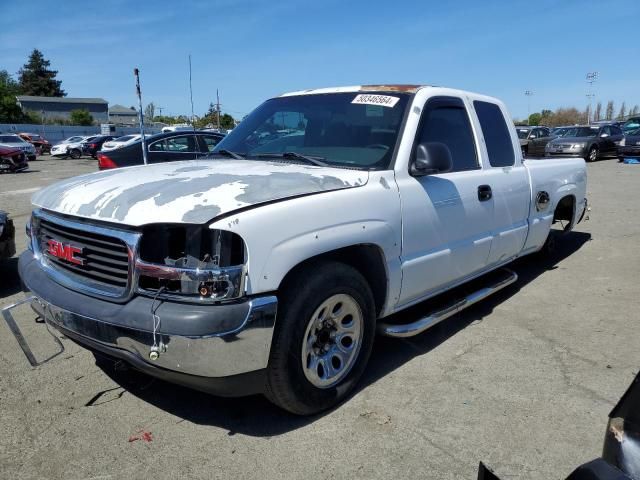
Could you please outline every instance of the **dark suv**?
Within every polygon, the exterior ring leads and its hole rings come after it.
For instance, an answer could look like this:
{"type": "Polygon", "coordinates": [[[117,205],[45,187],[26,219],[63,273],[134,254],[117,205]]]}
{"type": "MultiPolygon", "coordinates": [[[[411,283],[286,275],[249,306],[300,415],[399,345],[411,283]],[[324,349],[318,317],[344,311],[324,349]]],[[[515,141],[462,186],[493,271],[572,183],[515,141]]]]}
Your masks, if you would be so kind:
{"type": "Polygon", "coordinates": [[[563,136],[554,139],[548,143],[545,149],[545,156],[564,156],[581,157],[590,162],[608,156],[616,156],[619,143],[623,140],[624,136],[620,127],[613,125],[606,125],[602,126],[578,126],[570,128],[563,136]]]}
{"type": "MultiPolygon", "coordinates": [[[[157,163],[184,160],[196,159],[208,154],[224,138],[223,134],[201,131],[180,131],[163,133],[146,138],[148,163],[157,163]]],[[[131,144],[117,149],[97,153],[99,169],[106,169],[144,164],[142,152],[141,141],[139,140],[131,144]]]]}
{"type": "Polygon", "coordinates": [[[98,135],[100,136],[91,137],[86,140],[82,143],[82,150],[84,155],[89,155],[93,158],[97,158],[97,153],[102,147],[103,143],[112,140],[117,137],[106,135],[98,135]]]}

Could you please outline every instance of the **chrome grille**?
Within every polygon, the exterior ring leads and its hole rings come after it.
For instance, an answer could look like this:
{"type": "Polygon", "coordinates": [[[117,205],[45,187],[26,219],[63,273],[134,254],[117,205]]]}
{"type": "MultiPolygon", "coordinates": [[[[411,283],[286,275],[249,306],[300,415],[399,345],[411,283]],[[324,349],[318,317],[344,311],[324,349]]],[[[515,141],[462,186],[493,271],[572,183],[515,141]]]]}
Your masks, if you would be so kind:
{"type": "Polygon", "coordinates": [[[41,220],[39,230],[40,248],[44,255],[59,268],[69,271],[77,275],[84,276],[96,281],[119,287],[126,288],[129,268],[126,244],[121,240],[78,230],[57,225],[45,220],[41,220]],[[76,246],[84,251],[81,256],[84,260],[84,265],[77,265],[54,256],[48,253],[48,240],[53,240],[76,246]]]}
{"type": "Polygon", "coordinates": [[[118,300],[127,300],[132,294],[133,275],[131,262],[135,255],[140,235],[139,233],[107,228],[94,224],[57,217],[41,210],[33,212],[33,223],[34,249],[43,266],[56,281],[70,288],[88,293],[95,296],[103,296],[118,300]],[[73,247],[75,251],[71,259],[55,251],[50,253],[49,243],[59,242],[60,248],[67,249],[73,247]]]}

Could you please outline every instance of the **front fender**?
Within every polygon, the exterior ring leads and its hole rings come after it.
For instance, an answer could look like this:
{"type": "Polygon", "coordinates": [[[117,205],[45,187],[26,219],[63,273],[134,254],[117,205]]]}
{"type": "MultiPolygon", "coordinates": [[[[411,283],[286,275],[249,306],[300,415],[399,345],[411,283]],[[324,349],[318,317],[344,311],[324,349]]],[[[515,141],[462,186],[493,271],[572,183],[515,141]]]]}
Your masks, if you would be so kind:
{"type": "Polygon", "coordinates": [[[211,224],[210,228],[228,230],[240,235],[246,245],[248,274],[247,285],[247,294],[257,294],[276,291],[287,273],[301,262],[331,251],[362,244],[377,246],[383,255],[388,275],[387,300],[394,303],[400,288],[401,216],[399,197],[392,171],[385,172],[372,172],[370,181],[364,186],[297,198],[261,206],[234,214],[211,224]]]}

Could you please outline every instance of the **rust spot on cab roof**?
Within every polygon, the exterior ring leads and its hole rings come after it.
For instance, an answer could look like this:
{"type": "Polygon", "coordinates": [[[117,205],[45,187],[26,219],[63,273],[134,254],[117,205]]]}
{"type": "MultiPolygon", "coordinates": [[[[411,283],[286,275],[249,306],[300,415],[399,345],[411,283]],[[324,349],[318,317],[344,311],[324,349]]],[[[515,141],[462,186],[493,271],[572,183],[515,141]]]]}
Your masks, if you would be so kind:
{"type": "Polygon", "coordinates": [[[424,85],[398,84],[392,85],[362,85],[360,88],[361,91],[376,91],[397,92],[401,92],[414,93],[420,88],[424,85]]]}

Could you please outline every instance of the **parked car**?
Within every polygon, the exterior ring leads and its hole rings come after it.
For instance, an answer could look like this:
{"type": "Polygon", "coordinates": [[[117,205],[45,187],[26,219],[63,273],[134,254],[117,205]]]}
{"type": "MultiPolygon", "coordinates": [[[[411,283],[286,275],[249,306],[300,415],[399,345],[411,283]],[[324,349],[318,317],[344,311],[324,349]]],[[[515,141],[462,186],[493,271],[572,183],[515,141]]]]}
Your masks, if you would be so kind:
{"type": "Polygon", "coordinates": [[[571,127],[567,126],[565,127],[556,127],[551,130],[551,134],[554,138],[562,136],[564,136],[571,127]]]}
{"type": "Polygon", "coordinates": [[[161,129],[161,133],[166,133],[180,131],[193,131],[194,129],[195,128],[191,125],[187,124],[175,124],[177,125],[172,125],[166,126],[161,129]]]}
{"type": "Polygon", "coordinates": [[[90,136],[72,136],[53,146],[51,150],[51,155],[55,157],[62,157],[60,158],[70,157],[74,159],[77,159],[81,157],[83,152],[83,142],[87,139],[92,137],[90,136]]]}
{"type": "Polygon", "coordinates": [[[629,132],[636,131],[634,130],[640,129],[640,117],[632,117],[628,119],[627,119],[622,126],[623,133],[627,134],[629,132]]]}
{"type": "Polygon", "coordinates": [[[31,143],[27,142],[17,135],[13,134],[0,134],[0,147],[5,147],[9,148],[18,149],[22,151],[30,162],[36,159],[36,149],[31,143]]]}
{"type": "Polygon", "coordinates": [[[635,158],[640,160],[640,128],[636,130],[628,132],[625,136],[621,141],[618,146],[617,154],[619,161],[623,161],[627,158],[635,158]]]}
{"type": "Polygon", "coordinates": [[[89,138],[82,142],[82,150],[85,155],[89,155],[93,158],[97,158],[97,152],[100,151],[104,143],[111,141],[115,139],[115,137],[107,135],[100,135],[93,137],[89,138]]]}
{"type": "Polygon", "coordinates": [[[49,154],[51,150],[51,143],[39,134],[25,133],[19,133],[18,135],[24,140],[32,144],[36,149],[36,153],[40,155],[49,154]]]}
{"type": "Polygon", "coordinates": [[[519,126],[516,128],[523,156],[544,156],[546,144],[555,137],[553,137],[549,128],[542,126],[529,126],[525,127],[519,126]]]}
{"type": "MultiPolygon", "coordinates": [[[[211,152],[224,136],[222,134],[198,131],[177,131],[173,132],[162,133],[146,138],[148,163],[157,163],[198,158],[211,152]]],[[[105,169],[144,164],[140,138],[135,141],[115,150],[102,151],[97,154],[99,169],[105,169]]]]}
{"type": "Polygon", "coordinates": [[[549,142],[545,149],[545,156],[565,156],[580,157],[590,162],[608,156],[615,156],[617,153],[618,145],[624,137],[621,128],[611,125],[603,126],[578,126],[570,128],[564,135],[549,142]]]}
{"type": "MultiPolygon", "coordinates": [[[[369,86],[299,91],[265,101],[213,149],[210,158],[104,171],[61,181],[34,193],[32,218],[28,224],[29,248],[19,259],[20,277],[36,299],[30,304],[52,326],[79,344],[132,365],[149,374],[198,389],[229,396],[264,392],[272,402],[296,414],[312,414],[336,405],[352,391],[366,368],[376,332],[393,337],[411,337],[517,280],[515,272],[500,269],[518,257],[544,249],[554,222],[566,223],[558,235],[570,231],[586,213],[586,166],[582,158],[522,161],[517,134],[504,103],[491,97],[441,87],[369,86]],[[421,316],[389,317],[464,283],[467,293],[421,316]],[[263,142],[259,132],[272,129],[275,121],[300,124],[298,134],[263,142]]],[[[177,133],[152,139],[165,147],[179,141],[193,148],[205,135],[177,133]]]]}
{"type": "Polygon", "coordinates": [[[141,134],[130,134],[128,135],[124,135],[103,143],[101,150],[106,152],[120,148],[135,142],[141,138],[141,134]]]}
{"type": "Polygon", "coordinates": [[[27,158],[23,150],[17,148],[0,146],[0,173],[4,173],[8,172],[12,173],[22,171],[28,168],[27,158]]]}
{"type": "Polygon", "coordinates": [[[15,228],[13,222],[7,213],[1,210],[0,211],[0,260],[8,259],[16,253],[15,234],[15,228]]]}

